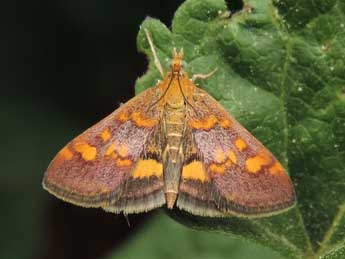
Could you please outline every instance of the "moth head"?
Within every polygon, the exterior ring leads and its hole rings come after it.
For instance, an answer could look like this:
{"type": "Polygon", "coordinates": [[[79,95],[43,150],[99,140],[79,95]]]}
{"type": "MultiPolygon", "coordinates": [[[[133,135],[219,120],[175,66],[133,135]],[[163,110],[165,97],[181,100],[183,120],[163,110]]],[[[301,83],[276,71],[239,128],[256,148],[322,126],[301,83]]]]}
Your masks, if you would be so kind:
{"type": "Polygon", "coordinates": [[[185,62],[183,60],[184,55],[184,51],[182,47],[178,53],[176,49],[177,48],[173,48],[173,59],[171,63],[172,70],[174,74],[180,74],[185,64],[185,62]]]}

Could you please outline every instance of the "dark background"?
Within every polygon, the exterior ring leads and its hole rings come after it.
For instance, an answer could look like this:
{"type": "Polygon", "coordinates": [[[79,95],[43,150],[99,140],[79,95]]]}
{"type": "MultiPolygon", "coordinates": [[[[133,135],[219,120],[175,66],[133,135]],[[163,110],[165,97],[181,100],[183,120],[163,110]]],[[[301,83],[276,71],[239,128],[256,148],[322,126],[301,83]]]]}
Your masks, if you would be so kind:
{"type": "MultiPolygon", "coordinates": [[[[0,13],[1,38],[0,45],[0,117],[1,121],[0,134],[0,258],[46,258],[87,259],[98,258],[125,242],[130,235],[138,230],[152,214],[143,214],[130,217],[130,229],[123,216],[118,216],[95,209],[84,209],[61,202],[50,195],[41,188],[41,179],[49,162],[64,144],[117,108],[121,102],[125,102],[133,96],[135,80],[145,72],[147,64],[145,57],[136,51],[136,36],[142,21],[148,16],[158,18],[169,27],[175,11],[183,0],[169,1],[110,1],[72,0],[60,1],[33,0],[31,1],[7,1],[1,4],[0,13]]],[[[234,11],[242,7],[241,1],[231,1],[228,7],[234,11]]]]}

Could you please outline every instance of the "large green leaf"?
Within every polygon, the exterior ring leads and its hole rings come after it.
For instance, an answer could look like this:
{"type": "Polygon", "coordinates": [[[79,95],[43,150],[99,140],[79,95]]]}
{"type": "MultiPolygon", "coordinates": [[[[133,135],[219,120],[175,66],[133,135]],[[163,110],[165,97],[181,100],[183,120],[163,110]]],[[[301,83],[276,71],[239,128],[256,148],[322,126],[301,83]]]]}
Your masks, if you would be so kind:
{"type": "Polygon", "coordinates": [[[154,19],[145,19],[138,36],[138,49],[148,55],[150,61],[148,72],[137,81],[137,93],[153,85],[161,78],[154,65],[151,51],[144,33],[143,27],[150,31],[160,59],[166,69],[173,47],[184,48],[188,74],[207,73],[217,67],[218,71],[211,78],[199,82],[200,87],[208,91],[248,129],[273,152],[288,170],[294,182],[298,198],[298,206],[286,213],[276,216],[252,220],[235,218],[219,219],[197,217],[181,213],[171,215],[178,221],[191,227],[206,230],[213,230],[234,234],[239,237],[255,241],[278,251],[287,258],[315,258],[330,253],[336,258],[340,258],[345,240],[345,57],[345,2],[338,0],[322,0],[278,1],[259,0],[245,1],[243,10],[227,18],[227,6],[223,0],[188,0],[179,8],[174,17],[171,30],[159,21],[154,19]]]}

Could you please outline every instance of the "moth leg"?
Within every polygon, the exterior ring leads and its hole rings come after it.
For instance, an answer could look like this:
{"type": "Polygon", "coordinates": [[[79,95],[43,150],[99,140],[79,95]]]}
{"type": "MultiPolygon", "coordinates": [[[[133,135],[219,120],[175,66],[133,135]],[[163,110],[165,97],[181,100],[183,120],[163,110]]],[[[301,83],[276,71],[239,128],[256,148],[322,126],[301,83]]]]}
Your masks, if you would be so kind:
{"type": "Polygon", "coordinates": [[[214,70],[207,74],[195,74],[193,75],[191,80],[194,82],[195,80],[200,79],[205,79],[212,76],[218,69],[219,68],[215,68],[214,70]]]}
{"type": "Polygon", "coordinates": [[[156,66],[162,77],[163,78],[164,78],[164,74],[162,66],[159,60],[154,46],[153,43],[152,39],[147,29],[144,29],[146,36],[150,46],[151,50],[153,54],[154,59],[154,63],[156,66]]]}

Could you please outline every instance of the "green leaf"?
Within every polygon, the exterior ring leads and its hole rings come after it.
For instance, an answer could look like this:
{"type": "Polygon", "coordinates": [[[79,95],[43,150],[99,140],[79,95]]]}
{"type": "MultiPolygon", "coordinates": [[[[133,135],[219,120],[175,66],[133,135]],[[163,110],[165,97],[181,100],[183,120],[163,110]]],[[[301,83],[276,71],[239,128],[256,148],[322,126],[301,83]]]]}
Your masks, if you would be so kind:
{"type": "Polygon", "coordinates": [[[166,71],[173,47],[184,48],[189,74],[208,73],[217,67],[218,71],[210,78],[199,83],[201,87],[211,94],[268,148],[272,151],[288,170],[294,182],[298,198],[298,206],[286,213],[275,216],[253,220],[236,218],[221,219],[196,217],[183,212],[171,215],[181,223],[198,229],[228,233],[253,241],[274,249],[287,258],[317,258],[328,253],[333,254],[343,252],[345,240],[345,83],[345,2],[338,0],[324,0],[276,1],[260,0],[244,1],[245,9],[227,18],[227,6],[223,0],[188,0],[177,10],[170,30],[158,20],[147,18],[143,23],[137,39],[139,51],[146,53],[150,60],[148,72],[136,82],[137,93],[155,84],[161,77],[154,65],[151,51],[143,30],[145,28],[149,30],[161,61],[166,71]]]}
{"type": "Polygon", "coordinates": [[[278,254],[264,248],[248,242],[241,242],[224,234],[196,231],[178,224],[174,222],[164,215],[158,215],[148,222],[141,231],[133,235],[120,251],[108,258],[145,259],[174,259],[178,258],[219,259],[235,259],[252,258],[252,255],[255,254],[255,259],[282,259],[278,254]]]}
{"type": "Polygon", "coordinates": [[[340,259],[345,258],[345,245],[343,244],[341,244],[337,247],[331,249],[333,250],[331,250],[324,255],[319,257],[321,258],[319,259],[340,259]]]}

